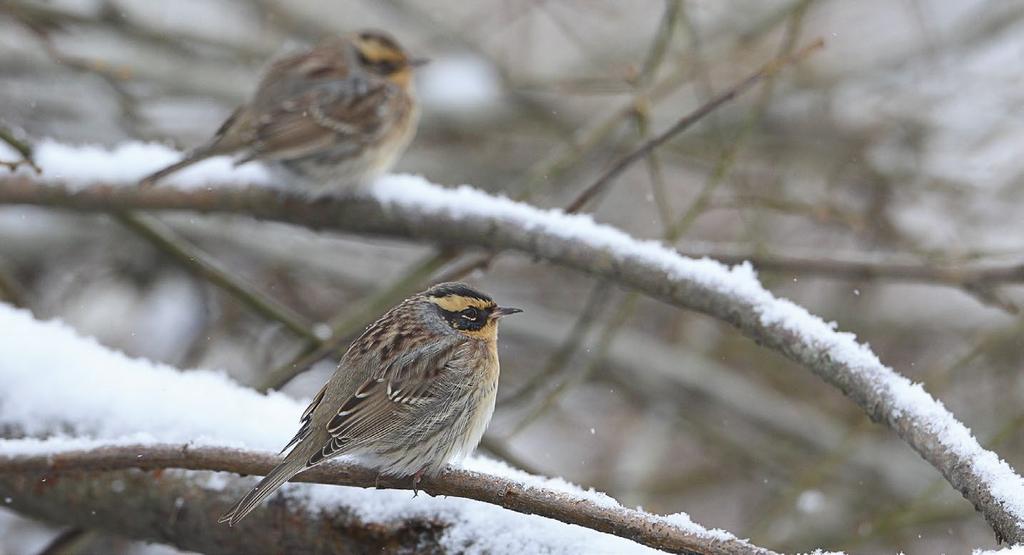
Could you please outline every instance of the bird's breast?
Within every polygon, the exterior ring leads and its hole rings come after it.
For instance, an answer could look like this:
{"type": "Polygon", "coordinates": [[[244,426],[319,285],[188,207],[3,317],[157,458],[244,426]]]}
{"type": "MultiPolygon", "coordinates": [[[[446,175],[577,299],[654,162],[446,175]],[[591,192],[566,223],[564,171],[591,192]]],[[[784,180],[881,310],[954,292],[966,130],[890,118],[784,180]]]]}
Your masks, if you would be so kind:
{"type": "Polygon", "coordinates": [[[483,362],[475,371],[475,386],[472,392],[473,400],[470,404],[466,420],[466,433],[464,437],[465,444],[461,450],[465,455],[473,451],[480,441],[492,417],[495,405],[500,368],[495,341],[489,341],[483,347],[480,358],[483,362]]]}

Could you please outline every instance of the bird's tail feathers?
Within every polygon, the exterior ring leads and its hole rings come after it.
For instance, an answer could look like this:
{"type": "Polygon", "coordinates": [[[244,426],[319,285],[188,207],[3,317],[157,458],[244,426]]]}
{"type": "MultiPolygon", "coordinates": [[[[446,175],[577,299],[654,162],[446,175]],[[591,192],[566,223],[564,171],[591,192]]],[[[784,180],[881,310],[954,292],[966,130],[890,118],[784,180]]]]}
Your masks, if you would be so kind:
{"type": "Polygon", "coordinates": [[[227,523],[232,526],[240,521],[264,500],[278,489],[287,481],[306,467],[303,460],[286,460],[276,467],[249,492],[228,512],[219,518],[218,523],[227,523]]]}
{"type": "Polygon", "coordinates": [[[140,184],[144,187],[148,187],[153,185],[166,176],[181,170],[198,162],[202,161],[215,155],[216,153],[201,149],[188,154],[181,160],[149,175],[140,180],[140,184]]]}

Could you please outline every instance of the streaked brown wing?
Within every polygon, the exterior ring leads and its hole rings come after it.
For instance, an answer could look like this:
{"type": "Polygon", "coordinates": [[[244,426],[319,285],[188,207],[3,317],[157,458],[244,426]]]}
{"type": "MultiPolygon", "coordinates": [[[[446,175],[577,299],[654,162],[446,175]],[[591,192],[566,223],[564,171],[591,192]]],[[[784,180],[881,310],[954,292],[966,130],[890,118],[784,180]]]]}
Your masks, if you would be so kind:
{"type": "Polygon", "coordinates": [[[368,440],[386,435],[403,422],[398,418],[401,413],[411,408],[430,401],[438,394],[437,379],[445,370],[463,351],[460,347],[461,341],[453,338],[442,342],[441,347],[423,351],[421,355],[407,360],[402,364],[387,368],[366,380],[359,388],[338,410],[326,427],[332,439],[308,460],[308,465],[314,465],[342,451],[352,442],[368,440]]]}
{"type": "Polygon", "coordinates": [[[350,71],[350,43],[342,38],[332,38],[321,42],[311,50],[279,59],[270,66],[261,80],[251,101],[226,121],[210,150],[221,153],[248,151],[247,156],[239,163],[255,159],[281,160],[302,157],[320,152],[327,148],[350,142],[355,153],[362,142],[373,141],[383,129],[383,124],[390,116],[385,105],[392,94],[400,94],[395,85],[372,76],[350,71]]]}
{"type": "Polygon", "coordinates": [[[256,89],[252,104],[259,108],[265,109],[282,99],[294,95],[305,84],[325,80],[342,81],[349,77],[349,51],[351,44],[345,39],[336,37],[322,41],[309,50],[280,58],[273,62],[265,72],[256,89]]]}
{"type": "Polygon", "coordinates": [[[347,83],[342,87],[320,86],[291,97],[266,112],[253,115],[252,152],[246,159],[293,159],[317,153],[336,145],[350,143],[354,153],[361,149],[363,144],[376,141],[388,114],[386,104],[393,93],[390,88],[394,86],[384,82],[373,84],[347,83]]]}
{"type": "Polygon", "coordinates": [[[300,418],[300,427],[298,431],[284,448],[279,453],[283,453],[293,446],[297,444],[308,436],[312,428],[312,416],[313,412],[322,401],[327,390],[328,382],[322,387],[309,404],[300,418]]]}

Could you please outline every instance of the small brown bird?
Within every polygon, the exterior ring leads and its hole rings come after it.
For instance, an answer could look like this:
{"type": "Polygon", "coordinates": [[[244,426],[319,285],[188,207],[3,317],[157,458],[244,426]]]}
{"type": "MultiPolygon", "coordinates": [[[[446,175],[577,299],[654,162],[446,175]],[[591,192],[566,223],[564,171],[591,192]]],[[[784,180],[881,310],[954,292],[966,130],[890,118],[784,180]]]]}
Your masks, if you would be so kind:
{"type": "Polygon", "coordinates": [[[340,187],[362,184],[389,170],[414,136],[418,120],[418,107],[414,92],[412,71],[426,60],[411,59],[396,41],[382,32],[364,31],[349,36],[326,39],[311,49],[273,62],[248,103],[238,108],[221,126],[210,141],[187,154],[184,159],[144,178],[141,185],[147,186],[168,175],[207,158],[220,155],[238,155],[237,164],[259,160],[273,163],[322,187],[340,187]]]}
{"type": "Polygon", "coordinates": [[[424,475],[437,475],[449,462],[471,453],[478,444],[494,410],[499,371],[497,347],[498,320],[521,309],[499,307],[490,297],[461,283],[441,283],[407,299],[387,312],[350,345],[335,372],[302,415],[299,431],[282,451],[292,448],[283,461],[218,521],[234,525],[294,475],[339,454],[353,454],[384,474],[399,477],[414,475],[414,487],[424,475]]]}

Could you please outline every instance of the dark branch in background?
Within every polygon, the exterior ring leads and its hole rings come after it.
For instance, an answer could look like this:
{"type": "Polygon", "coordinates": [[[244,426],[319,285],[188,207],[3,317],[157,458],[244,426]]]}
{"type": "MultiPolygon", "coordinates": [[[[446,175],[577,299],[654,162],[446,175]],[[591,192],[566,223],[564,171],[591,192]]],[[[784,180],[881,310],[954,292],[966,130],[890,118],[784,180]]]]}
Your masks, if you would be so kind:
{"type": "Polygon", "coordinates": [[[5,259],[0,256],[0,299],[20,308],[28,308],[28,293],[19,281],[7,264],[5,259]]]}
{"type": "Polygon", "coordinates": [[[785,66],[797,63],[824,46],[824,41],[820,38],[791,55],[781,57],[769,63],[749,77],[718,95],[694,111],[682,118],[667,130],[656,136],[628,155],[621,159],[592,184],[579,194],[565,209],[569,213],[577,212],[632,164],[642,159],[655,149],[685,130],[722,105],[748,90],[763,79],[772,76],[785,66]]]}
{"type": "Polygon", "coordinates": [[[225,290],[268,319],[282,323],[290,330],[301,337],[316,341],[320,340],[313,331],[312,325],[302,316],[234,275],[211,256],[182,239],[160,221],[141,214],[119,213],[114,216],[120,223],[173,257],[187,269],[192,271],[211,283],[225,290]]]}
{"type": "Polygon", "coordinates": [[[12,131],[0,126],[0,140],[8,145],[15,150],[19,154],[21,158],[13,161],[5,160],[0,160],[0,167],[5,167],[12,171],[23,165],[29,166],[37,174],[42,174],[41,170],[35,163],[32,158],[32,148],[28,143],[18,139],[12,131]]]}
{"type": "Polygon", "coordinates": [[[61,532],[55,537],[43,548],[36,555],[70,555],[81,553],[86,543],[90,541],[94,533],[85,529],[76,527],[72,527],[61,532]]]}
{"type": "Polygon", "coordinates": [[[686,256],[697,257],[708,256],[727,264],[737,264],[748,261],[761,271],[807,274],[827,278],[847,280],[885,280],[914,282],[961,287],[976,283],[988,286],[999,284],[1024,283],[1024,263],[1015,263],[1003,265],[979,265],[914,263],[905,261],[889,260],[842,259],[826,252],[812,256],[772,255],[752,253],[746,254],[713,249],[683,248],[679,251],[686,256]]]}
{"type": "Polygon", "coordinates": [[[992,496],[991,486],[966,458],[943,447],[938,434],[911,414],[899,409],[898,403],[875,381],[887,372],[881,367],[852,367],[833,359],[828,348],[807,337],[798,336],[779,323],[764,323],[759,305],[694,280],[665,275],[663,269],[631,254],[595,246],[510,220],[499,220],[485,215],[461,214],[456,223],[448,213],[398,205],[384,205],[372,197],[325,198],[314,200],[276,190],[223,187],[213,186],[201,191],[185,191],[167,188],[141,189],[100,185],[71,191],[54,183],[40,184],[28,176],[0,176],[0,203],[41,205],[104,212],[132,209],[157,210],[187,210],[206,213],[232,213],[319,229],[327,229],[437,243],[448,247],[480,247],[494,251],[513,250],[618,283],[679,307],[695,310],[735,326],[746,336],[804,366],[853,400],[874,420],[884,422],[944,475],[949,482],[979,509],[1000,536],[1014,542],[1024,541],[1024,525],[992,496]]]}
{"type": "MultiPolygon", "coordinates": [[[[740,554],[772,555],[771,551],[737,540],[714,540],[648,514],[618,505],[614,506],[551,489],[527,486],[501,477],[452,468],[435,479],[424,478],[418,489],[435,496],[450,496],[478,500],[521,513],[539,515],[626,538],[651,547],[677,553],[740,554]]],[[[280,460],[271,454],[207,447],[138,445],[113,447],[57,454],[17,456],[0,456],[0,493],[11,497],[13,508],[33,505],[31,490],[45,491],[83,477],[83,473],[115,471],[131,469],[152,470],[175,468],[232,472],[245,475],[266,475],[280,460]]],[[[336,461],[332,461],[299,474],[294,481],[339,485],[411,490],[412,480],[396,480],[379,476],[375,470],[336,461]]],[[[218,503],[206,502],[208,535],[224,537],[224,531],[236,540],[224,540],[226,547],[251,549],[239,537],[261,525],[260,512],[273,513],[278,504],[273,503],[234,529],[209,524],[224,507],[217,507],[218,503]]],[[[187,547],[187,539],[183,534],[171,534],[160,538],[187,547]]],[[[282,547],[276,543],[259,547],[258,552],[278,552],[282,547]]],[[[175,497],[161,501],[160,506],[174,503],[175,497]]],[[[140,483],[137,487],[144,490],[152,489],[140,483]]],[[[361,534],[350,532],[355,539],[361,534]]],[[[156,482],[168,479],[162,476],[156,482]]]]}

